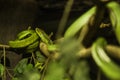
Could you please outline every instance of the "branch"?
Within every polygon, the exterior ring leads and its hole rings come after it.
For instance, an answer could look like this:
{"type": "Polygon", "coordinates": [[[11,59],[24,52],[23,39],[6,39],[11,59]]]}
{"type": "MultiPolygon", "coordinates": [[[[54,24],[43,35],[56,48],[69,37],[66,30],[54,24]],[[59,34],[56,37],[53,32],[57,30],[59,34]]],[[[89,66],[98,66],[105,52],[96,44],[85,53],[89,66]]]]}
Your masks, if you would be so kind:
{"type": "Polygon", "coordinates": [[[3,49],[3,47],[7,49],[10,49],[10,47],[11,46],[7,45],[0,44],[0,49],[3,49]]]}
{"type": "MultiPolygon", "coordinates": [[[[105,49],[108,54],[109,55],[118,59],[120,59],[120,47],[119,46],[111,45],[107,45],[105,48],[105,49]]],[[[91,47],[89,48],[85,48],[79,51],[79,54],[78,52],[77,56],[82,57],[89,57],[91,54],[91,47]]]]}
{"type": "MultiPolygon", "coordinates": [[[[119,46],[111,45],[107,45],[105,48],[105,49],[108,54],[109,55],[118,59],[120,59],[120,47],[119,46]]],[[[78,52],[77,56],[81,58],[81,57],[84,58],[91,56],[91,47],[87,48],[84,48],[78,52]]],[[[11,47],[8,45],[4,45],[0,44],[0,49],[3,49],[4,46],[6,49],[10,49],[11,47]]],[[[60,56],[58,54],[59,52],[57,54],[55,50],[55,53],[54,57],[55,56],[58,55],[56,56],[60,56]]]]}

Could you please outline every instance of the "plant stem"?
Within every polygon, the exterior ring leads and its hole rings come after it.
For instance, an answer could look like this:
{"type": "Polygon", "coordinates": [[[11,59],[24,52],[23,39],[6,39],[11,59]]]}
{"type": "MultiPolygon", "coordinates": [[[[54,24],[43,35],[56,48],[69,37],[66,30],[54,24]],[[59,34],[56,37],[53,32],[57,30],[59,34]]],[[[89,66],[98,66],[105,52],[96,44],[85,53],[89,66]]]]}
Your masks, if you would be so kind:
{"type": "Polygon", "coordinates": [[[99,68],[97,75],[97,80],[101,80],[101,70],[99,68]]]}
{"type": "MultiPolygon", "coordinates": [[[[109,55],[116,58],[116,59],[120,59],[120,47],[119,46],[111,45],[107,45],[105,48],[105,49],[108,54],[109,55]]],[[[91,54],[91,47],[87,48],[85,48],[79,51],[77,55],[79,57],[89,57],[91,54]]]]}
{"type": "Polygon", "coordinates": [[[67,4],[66,5],[61,19],[59,24],[57,33],[56,37],[57,39],[61,37],[64,29],[66,25],[68,19],[72,6],[74,2],[74,0],[68,0],[67,4]]]}
{"type": "Polygon", "coordinates": [[[120,47],[119,46],[109,45],[107,47],[106,45],[106,50],[109,55],[116,58],[120,59],[120,47]]]}
{"type": "Polygon", "coordinates": [[[36,59],[34,53],[32,51],[32,56],[34,63],[36,63],[36,59]]]}
{"type": "MultiPolygon", "coordinates": [[[[6,56],[5,47],[3,47],[3,51],[4,57],[4,68],[6,68],[6,56]]],[[[4,72],[3,79],[6,80],[6,69],[4,72]]]]}
{"type": "Polygon", "coordinates": [[[14,78],[13,77],[7,68],[6,69],[7,72],[10,77],[10,78],[14,78]]]}
{"type": "MultiPolygon", "coordinates": [[[[86,47],[90,47],[93,41],[93,37],[96,36],[99,29],[99,27],[104,16],[105,8],[103,4],[103,6],[99,5],[97,5],[97,11],[95,16],[92,21],[91,23],[90,21],[88,28],[87,27],[88,30],[84,37],[83,41],[83,45],[86,47]],[[98,16],[99,16],[99,17],[98,18],[98,16]]],[[[81,35],[83,34],[82,32],[81,35]]]]}
{"type": "Polygon", "coordinates": [[[44,80],[45,72],[47,68],[49,62],[52,54],[50,55],[49,56],[45,62],[44,67],[44,69],[42,73],[41,78],[40,80],[44,80]]]}
{"type": "Polygon", "coordinates": [[[7,45],[0,44],[0,49],[4,47],[4,48],[9,49],[10,47],[11,46],[7,45]]]}

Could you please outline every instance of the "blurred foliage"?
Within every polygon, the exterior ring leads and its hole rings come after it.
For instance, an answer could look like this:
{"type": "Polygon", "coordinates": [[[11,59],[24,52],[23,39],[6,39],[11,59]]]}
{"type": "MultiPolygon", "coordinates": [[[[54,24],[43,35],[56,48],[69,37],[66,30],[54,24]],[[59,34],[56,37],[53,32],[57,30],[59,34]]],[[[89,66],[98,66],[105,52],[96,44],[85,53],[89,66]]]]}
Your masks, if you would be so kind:
{"type": "MultiPolygon", "coordinates": [[[[102,42],[98,45],[99,44],[95,42],[97,41],[92,40],[94,38],[94,35],[97,35],[97,31],[102,28],[98,26],[102,20],[104,16],[105,9],[105,3],[103,8],[99,8],[99,4],[95,6],[89,10],[84,14],[81,16],[66,30],[65,35],[67,35],[68,36],[63,36],[63,40],[59,41],[59,38],[56,42],[51,40],[51,35],[47,35],[44,31],[38,28],[32,29],[30,27],[26,30],[23,31],[18,34],[16,39],[12,41],[9,41],[9,45],[0,45],[1,46],[3,50],[3,54],[1,55],[0,53],[0,76],[2,80],[6,80],[7,75],[8,76],[13,80],[92,80],[90,74],[91,67],[89,63],[88,58],[85,57],[81,58],[82,57],[80,53],[79,53],[82,49],[86,49],[86,52],[83,52],[88,55],[91,53],[96,55],[95,58],[99,62],[101,63],[105,61],[105,53],[102,58],[98,54],[103,53],[104,49],[103,47],[99,47],[103,44],[102,42]],[[10,72],[9,67],[6,66],[6,52],[8,48],[8,51],[12,51],[19,55],[19,53],[23,55],[21,59],[14,68],[12,68],[10,72]],[[90,46],[87,53],[86,45],[83,44],[84,40],[88,42],[93,41],[89,44],[90,46]],[[94,46],[91,52],[92,43],[93,43],[98,46],[98,50],[96,50],[96,46],[94,46]],[[101,18],[97,18],[98,14],[101,18]],[[71,35],[73,31],[74,31],[74,35],[71,35]],[[99,13],[97,14],[95,16],[95,13],[99,13]],[[86,40],[86,35],[88,39],[86,40]],[[93,52],[98,52],[97,54],[93,52]],[[24,55],[28,55],[26,56],[24,58],[24,55]],[[82,22],[83,20],[84,18],[84,22],[82,22]],[[76,28],[80,27],[79,28],[79,29],[76,28]],[[97,24],[97,29],[96,27],[97,24]],[[90,27],[89,29],[87,28],[90,27]]],[[[119,16],[118,13],[120,13],[119,8],[117,8],[117,10],[115,5],[119,6],[120,5],[115,2],[113,2],[114,5],[109,4],[107,7],[108,8],[115,10],[115,15],[119,16]],[[113,8],[110,7],[113,6],[113,8]]],[[[109,66],[105,66],[109,64],[113,66],[115,65],[109,62],[111,61],[106,62],[102,64],[104,69],[102,69],[107,71],[109,66]]],[[[117,18],[116,20],[115,19],[111,13],[111,16],[115,21],[113,21],[114,25],[115,24],[119,17],[115,17],[117,18]]],[[[118,24],[117,28],[119,32],[119,25],[118,24]]],[[[93,74],[94,77],[99,73],[99,71],[96,75],[96,72],[95,75],[93,74]]],[[[118,35],[120,34],[116,32],[117,36],[118,35]]],[[[101,5],[104,2],[100,2],[101,5]]],[[[119,66],[117,70],[120,70],[119,66]]],[[[95,61],[93,56],[93,61],[95,61]]],[[[102,68],[97,65],[97,67],[102,68]]],[[[94,67],[92,67],[93,69],[94,71],[94,67]]],[[[119,75],[118,72],[117,75],[119,75]]],[[[96,76],[95,78],[95,80],[96,80],[96,76]]],[[[119,40],[119,35],[118,38],[119,40]]]]}
{"type": "Polygon", "coordinates": [[[1,63],[0,65],[0,76],[3,76],[5,69],[3,65],[1,63]]]}

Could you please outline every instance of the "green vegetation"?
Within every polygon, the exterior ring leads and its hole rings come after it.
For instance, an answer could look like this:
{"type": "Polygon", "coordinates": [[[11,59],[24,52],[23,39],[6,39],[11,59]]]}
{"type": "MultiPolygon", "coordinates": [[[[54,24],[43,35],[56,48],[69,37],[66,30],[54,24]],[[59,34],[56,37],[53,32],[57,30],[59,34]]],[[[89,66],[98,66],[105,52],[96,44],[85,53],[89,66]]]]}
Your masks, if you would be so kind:
{"type": "MultiPolygon", "coordinates": [[[[64,36],[61,36],[63,37],[55,40],[55,41],[51,40],[51,36],[47,35],[44,31],[39,28],[37,28],[33,29],[29,28],[20,32],[17,36],[15,40],[11,41],[10,40],[8,45],[2,45],[1,43],[0,47],[4,50],[2,56],[0,53],[0,58],[4,57],[3,58],[3,64],[1,61],[0,66],[0,76],[2,80],[6,80],[7,78],[6,74],[7,75],[12,79],[10,80],[92,80],[90,74],[91,69],[89,63],[88,58],[93,59],[93,61],[97,66],[97,68],[101,71],[95,74],[98,74],[103,73],[103,75],[109,79],[114,80],[120,80],[120,66],[112,60],[110,56],[114,57],[116,59],[120,60],[120,46],[119,48],[120,40],[120,14],[120,6],[117,2],[113,1],[109,2],[105,2],[107,3],[101,2],[103,6],[101,9],[100,5],[94,6],[91,8],[81,16],[72,24],[70,26],[65,32],[64,36]],[[97,32],[101,29],[107,27],[104,25],[100,26],[104,17],[105,11],[107,8],[110,18],[111,22],[110,28],[111,26],[114,31],[115,35],[115,40],[116,40],[118,44],[109,45],[113,43],[111,42],[107,43],[106,37],[102,35],[102,37],[98,35],[95,39],[93,38],[97,32]],[[16,52],[20,50],[24,51],[20,54],[28,54],[31,56],[23,58],[22,56],[21,60],[18,63],[12,70],[12,75],[8,69],[9,69],[6,65],[6,51],[9,50],[15,52],[16,52]]],[[[100,80],[100,77],[96,77],[98,78],[94,80],[100,80]]],[[[106,32],[103,33],[107,34],[106,32]]]]}

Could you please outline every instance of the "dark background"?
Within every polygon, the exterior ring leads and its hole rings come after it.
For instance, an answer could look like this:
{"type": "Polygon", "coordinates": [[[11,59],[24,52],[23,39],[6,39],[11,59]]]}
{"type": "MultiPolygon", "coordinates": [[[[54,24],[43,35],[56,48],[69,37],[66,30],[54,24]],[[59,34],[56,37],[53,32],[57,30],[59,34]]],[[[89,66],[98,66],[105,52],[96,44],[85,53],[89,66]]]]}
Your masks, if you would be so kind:
{"type": "MultiPolygon", "coordinates": [[[[23,30],[28,28],[28,26],[31,26],[32,28],[39,27],[43,29],[49,34],[52,32],[54,32],[54,36],[57,30],[58,26],[58,25],[63,13],[64,8],[66,4],[67,0],[0,0],[0,43],[7,44],[9,40],[14,40],[16,36],[16,34],[23,30]]],[[[94,4],[90,1],[92,0],[82,0],[84,1],[79,0],[75,0],[69,17],[66,27],[67,27],[78,17],[84,12],[92,6],[94,4]]]]}

